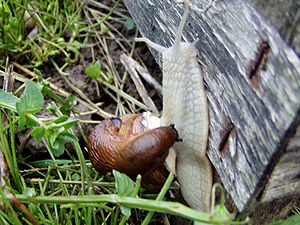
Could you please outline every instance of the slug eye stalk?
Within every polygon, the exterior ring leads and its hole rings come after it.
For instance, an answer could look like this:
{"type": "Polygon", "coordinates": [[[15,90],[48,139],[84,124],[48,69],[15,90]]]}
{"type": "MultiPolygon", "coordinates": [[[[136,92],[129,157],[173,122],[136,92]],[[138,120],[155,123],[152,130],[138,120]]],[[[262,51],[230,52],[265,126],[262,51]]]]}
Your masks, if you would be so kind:
{"type": "Polygon", "coordinates": [[[178,136],[178,132],[175,128],[175,124],[171,124],[168,126],[176,132],[176,142],[181,142],[184,140],[178,136]]]}

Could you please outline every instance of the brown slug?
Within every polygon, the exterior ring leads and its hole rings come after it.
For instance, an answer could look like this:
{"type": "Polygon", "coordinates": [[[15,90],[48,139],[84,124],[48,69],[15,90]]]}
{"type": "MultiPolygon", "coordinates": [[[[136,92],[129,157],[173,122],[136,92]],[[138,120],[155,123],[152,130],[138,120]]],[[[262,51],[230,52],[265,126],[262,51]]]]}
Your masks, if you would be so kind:
{"type": "Polygon", "coordinates": [[[109,118],[104,120],[96,126],[89,136],[87,145],[89,156],[94,167],[99,173],[103,174],[110,172],[114,169],[126,174],[134,180],[138,174],[142,174],[142,186],[148,189],[155,189],[162,186],[168,174],[168,172],[163,165],[171,147],[176,141],[181,141],[173,125],[162,127],[158,127],[150,130],[144,122],[146,116],[142,114],[133,114],[131,115],[125,115],[118,118],[109,118]]]}

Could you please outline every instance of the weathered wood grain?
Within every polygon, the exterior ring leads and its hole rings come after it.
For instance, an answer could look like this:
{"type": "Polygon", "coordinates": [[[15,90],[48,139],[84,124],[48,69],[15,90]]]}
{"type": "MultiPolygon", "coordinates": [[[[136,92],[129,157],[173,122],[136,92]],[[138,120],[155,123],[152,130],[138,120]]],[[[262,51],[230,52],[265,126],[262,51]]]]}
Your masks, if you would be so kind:
{"type": "MultiPolygon", "coordinates": [[[[262,199],[265,187],[274,168],[279,161],[299,125],[300,87],[300,63],[299,59],[292,49],[287,46],[276,30],[266,22],[248,2],[240,0],[216,0],[205,14],[191,10],[183,34],[184,41],[191,42],[197,38],[201,39],[196,45],[199,55],[199,61],[202,66],[209,104],[210,124],[210,132],[208,148],[208,155],[219,175],[224,186],[231,196],[235,204],[240,211],[246,210],[252,212],[262,199]],[[263,40],[268,43],[271,49],[257,53],[263,40]],[[251,68],[255,72],[252,79],[248,79],[251,68]],[[228,121],[231,121],[233,127],[228,130],[228,121]],[[222,137],[228,137],[228,141],[224,141],[222,137]],[[262,65],[255,68],[255,63],[262,65]]],[[[177,4],[172,0],[125,0],[125,3],[142,35],[159,44],[168,47],[173,43],[175,35],[183,10],[183,4],[177,4]]],[[[190,0],[195,7],[203,8],[207,5],[208,1],[190,0]]],[[[161,55],[153,49],[150,49],[160,66],[162,66],[161,55]]],[[[274,199],[278,193],[273,192],[270,199],[274,199]]],[[[294,194],[300,190],[294,190],[294,194]]]]}
{"type": "Polygon", "coordinates": [[[261,198],[261,202],[263,203],[271,201],[289,196],[296,194],[300,191],[300,135],[300,127],[298,127],[296,135],[292,138],[288,145],[284,154],[281,158],[279,162],[274,169],[272,174],[261,198]]]}
{"type": "Polygon", "coordinates": [[[254,207],[251,213],[253,224],[263,224],[266,222],[274,222],[280,218],[284,218],[289,215],[291,209],[300,198],[300,192],[299,194],[300,186],[300,128],[298,126],[296,135],[291,139],[284,153],[279,162],[274,169],[263,192],[256,198],[259,203],[259,207],[254,207]]]}
{"type": "Polygon", "coordinates": [[[283,1],[271,0],[249,0],[260,13],[277,29],[285,41],[287,43],[293,48],[298,55],[300,55],[300,42],[299,38],[300,32],[300,0],[287,0],[283,1]]]}

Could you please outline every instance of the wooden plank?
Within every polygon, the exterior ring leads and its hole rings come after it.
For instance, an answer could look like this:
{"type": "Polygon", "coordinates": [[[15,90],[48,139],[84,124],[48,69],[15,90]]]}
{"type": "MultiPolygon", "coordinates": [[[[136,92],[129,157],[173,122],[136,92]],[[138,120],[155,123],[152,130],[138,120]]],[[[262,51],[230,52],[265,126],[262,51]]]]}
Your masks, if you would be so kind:
{"type": "Polygon", "coordinates": [[[259,207],[255,207],[251,214],[253,224],[264,224],[267,222],[273,222],[286,217],[290,214],[290,209],[295,205],[298,200],[300,196],[299,189],[300,191],[300,141],[300,127],[298,127],[296,135],[291,139],[284,153],[279,162],[274,169],[266,186],[264,190],[256,199],[259,203],[259,207]]]}
{"type": "MultiPolygon", "coordinates": [[[[184,41],[191,42],[197,38],[201,39],[196,45],[199,55],[199,61],[202,66],[209,104],[210,128],[208,155],[218,173],[225,188],[230,194],[239,211],[253,212],[259,203],[269,177],[299,125],[300,85],[300,62],[296,54],[286,44],[275,29],[267,23],[260,15],[248,2],[241,0],[214,1],[212,6],[205,14],[191,10],[183,34],[184,41]]],[[[125,0],[125,3],[142,35],[159,44],[168,47],[173,43],[176,31],[183,12],[183,4],[177,4],[172,0],[125,0]]],[[[195,7],[204,8],[209,1],[190,0],[195,7]]],[[[149,48],[160,66],[162,66],[161,55],[153,49],[149,48]]],[[[294,194],[300,191],[294,189],[294,194]]]]}
{"type": "Polygon", "coordinates": [[[298,127],[296,135],[292,138],[288,145],[284,154],[281,158],[279,162],[274,169],[272,174],[261,198],[262,203],[273,201],[277,199],[286,197],[291,196],[295,194],[295,190],[300,190],[300,131],[300,127],[298,127]]]}

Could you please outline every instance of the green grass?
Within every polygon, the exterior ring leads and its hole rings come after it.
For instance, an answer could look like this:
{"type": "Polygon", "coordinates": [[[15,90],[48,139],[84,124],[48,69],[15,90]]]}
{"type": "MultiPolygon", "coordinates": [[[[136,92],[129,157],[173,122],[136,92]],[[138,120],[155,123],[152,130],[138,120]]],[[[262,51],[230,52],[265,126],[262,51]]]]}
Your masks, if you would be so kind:
{"type": "Polygon", "coordinates": [[[1,0],[0,9],[2,36],[0,44],[0,51],[1,55],[8,56],[15,61],[22,61],[27,62],[27,67],[37,67],[48,61],[50,57],[60,54],[64,54],[64,60],[68,63],[76,62],[80,54],[78,50],[82,47],[82,44],[75,40],[78,35],[78,30],[87,24],[79,20],[80,12],[86,1],[42,1],[12,0],[8,2],[1,0]],[[31,17],[35,25],[35,29],[28,27],[28,21],[31,17]]]}
{"type": "Polygon", "coordinates": [[[116,65],[106,42],[112,41],[129,56],[139,57],[135,51],[135,45],[133,38],[129,40],[115,28],[116,24],[129,28],[133,24],[122,8],[118,8],[120,1],[112,1],[111,7],[104,5],[97,1],[68,1],[28,1],[16,0],[6,1],[0,0],[0,21],[2,33],[0,40],[0,61],[4,63],[8,56],[11,62],[23,75],[6,68],[0,71],[0,75],[4,77],[14,76],[20,87],[12,93],[0,89],[0,147],[4,154],[8,169],[0,183],[0,224],[134,224],[138,223],[147,224],[163,221],[163,213],[181,216],[193,221],[200,221],[215,224],[244,224],[248,221],[233,222],[233,215],[228,212],[225,207],[222,187],[216,183],[213,190],[220,188],[222,193],[221,204],[216,206],[212,203],[212,214],[196,211],[176,202],[165,201],[165,196],[173,179],[172,173],[158,195],[148,197],[140,186],[140,178],[135,183],[126,176],[114,171],[114,176],[104,176],[97,173],[83,153],[87,150],[79,145],[78,139],[74,134],[73,127],[78,126],[83,139],[87,140],[80,125],[87,122],[75,118],[79,114],[74,107],[79,103],[87,107],[90,111],[80,113],[96,113],[103,118],[128,113],[138,113],[147,109],[146,105],[128,94],[123,89],[128,75],[115,70],[116,65]],[[87,74],[93,78],[97,87],[114,101],[115,113],[104,111],[69,81],[68,75],[63,69],[82,59],[81,50],[87,47],[93,52],[100,51],[104,58],[98,62],[93,54],[94,63],[86,69],[87,74]],[[20,156],[15,133],[29,129],[31,135],[42,142],[48,153],[45,160],[33,160],[29,153],[20,156]],[[56,68],[62,79],[72,89],[72,94],[61,88],[56,87],[50,80],[45,80],[39,70],[30,68],[42,67],[46,62],[56,68]],[[37,32],[31,33],[33,28],[26,27],[25,11],[33,18],[37,32]],[[71,141],[73,153],[66,152],[65,145],[71,141]],[[51,119],[40,116],[44,110],[51,114],[51,119]],[[52,102],[46,105],[44,101],[45,97],[50,98],[52,102]],[[159,216],[155,217],[154,212],[160,212],[159,216]]]}

